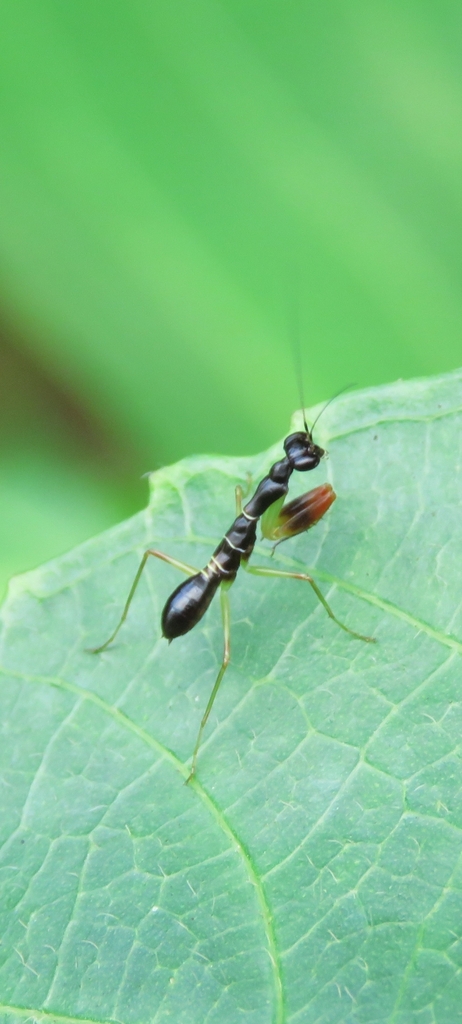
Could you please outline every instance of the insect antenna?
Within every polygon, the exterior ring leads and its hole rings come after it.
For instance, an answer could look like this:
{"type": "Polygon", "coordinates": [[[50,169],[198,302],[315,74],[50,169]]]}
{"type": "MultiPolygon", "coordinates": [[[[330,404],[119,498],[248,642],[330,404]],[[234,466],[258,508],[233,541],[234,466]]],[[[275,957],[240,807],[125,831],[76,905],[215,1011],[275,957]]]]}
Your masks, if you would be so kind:
{"type": "Polygon", "coordinates": [[[290,319],[292,328],[290,334],[293,359],[298,391],[303,419],[304,428],[311,441],[313,440],[313,431],[321,416],[330,404],[346,391],[357,386],[355,382],[343,387],[330,398],[321,409],[310,428],[307,423],[305,409],[303,378],[303,365],[301,345],[301,309],[300,288],[297,289],[297,297],[292,299],[290,314],[290,319]]]}
{"type": "Polygon", "coordinates": [[[306,420],[303,381],[303,367],[301,347],[301,330],[300,323],[301,319],[300,300],[300,290],[298,289],[297,297],[293,299],[290,312],[290,319],[292,328],[290,332],[293,361],[304,426],[306,433],[311,437],[311,433],[306,420]]]}
{"type": "Polygon", "coordinates": [[[316,417],[311,428],[308,432],[312,438],[313,431],[321,416],[330,404],[335,400],[342,394],[348,390],[356,386],[357,384],[353,383],[344,387],[330,398],[324,405],[316,417]]]}

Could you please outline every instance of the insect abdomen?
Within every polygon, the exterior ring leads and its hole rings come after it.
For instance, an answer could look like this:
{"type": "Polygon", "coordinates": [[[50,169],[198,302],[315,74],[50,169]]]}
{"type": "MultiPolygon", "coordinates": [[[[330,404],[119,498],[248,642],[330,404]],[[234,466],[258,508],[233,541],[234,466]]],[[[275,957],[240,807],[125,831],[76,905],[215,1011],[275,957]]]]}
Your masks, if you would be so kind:
{"type": "Polygon", "coordinates": [[[180,584],[170,596],[162,612],[162,633],[169,641],[188,632],[200,621],[212,600],[221,581],[220,575],[205,573],[201,571],[180,584]]]}

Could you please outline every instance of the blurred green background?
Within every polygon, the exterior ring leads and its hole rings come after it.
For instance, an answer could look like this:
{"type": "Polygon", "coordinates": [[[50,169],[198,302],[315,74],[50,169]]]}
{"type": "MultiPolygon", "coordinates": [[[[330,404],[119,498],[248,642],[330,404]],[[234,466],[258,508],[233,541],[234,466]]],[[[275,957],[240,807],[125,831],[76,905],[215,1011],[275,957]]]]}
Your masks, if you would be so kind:
{"type": "Polygon", "coordinates": [[[282,435],[298,402],[290,339],[294,296],[299,293],[306,404],[326,398],[351,380],[363,385],[450,369],[462,364],[462,6],[453,2],[264,0],[2,0],[1,10],[0,304],[0,590],[9,575],[57,554],[143,505],[148,492],[140,474],[191,452],[253,453],[282,435]]]}

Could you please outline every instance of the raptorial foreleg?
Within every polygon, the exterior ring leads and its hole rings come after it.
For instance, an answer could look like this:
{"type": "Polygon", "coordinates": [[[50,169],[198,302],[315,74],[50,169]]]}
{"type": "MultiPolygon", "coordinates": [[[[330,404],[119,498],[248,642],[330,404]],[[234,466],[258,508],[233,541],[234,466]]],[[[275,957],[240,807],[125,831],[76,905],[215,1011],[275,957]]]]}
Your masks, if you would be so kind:
{"type": "Polygon", "coordinates": [[[275,541],[274,548],[281,542],[304,532],[316,524],[324,515],[335,500],[336,495],[330,484],[325,483],[300,496],[285,504],[282,497],[272,504],[264,514],[261,521],[262,534],[264,538],[275,541]]]}

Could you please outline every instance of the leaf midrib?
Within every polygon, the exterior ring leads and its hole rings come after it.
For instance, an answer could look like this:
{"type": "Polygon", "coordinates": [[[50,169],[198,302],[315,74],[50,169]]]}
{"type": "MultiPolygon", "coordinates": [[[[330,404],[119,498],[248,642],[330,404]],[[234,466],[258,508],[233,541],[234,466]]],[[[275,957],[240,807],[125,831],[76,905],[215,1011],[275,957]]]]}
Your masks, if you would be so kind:
{"type": "MultiPolygon", "coordinates": [[[[285,1024],[284,995],[279,951],[277,947],[272,911],[266,897],[263,885],[250,853],[213,799],[195,776],[188,785],[196,792],[230,843],[241,857],[250,880],[255,889],[262,917],[267,943],[267,949],[272,969],[275,1009],[274,1024],[285,1024]]],[[[182,775],[185,781],[189,777],[190,769],[175,754],[118,708],[110,704],[94,692],[56,676],[43,676],[17,672],[0,666],[0,674],[26,682],[50,686],[73,694],[81,699],[91,702],[120,725],[133,733],[143,742],[156,751],[182,775]]],[[[69,1017],[57,1014],[58,1019],[65,1021],[83,1021],[83,1024],[101,1024],[86,1019],[69,1017]]],[[[33,1010],[39,1015],[43,1012],[53,1016],[49,1011],[33,1010]]]]}
{"type": "Polygon", "coordinates": [[[32,1018],[39,1022],[41,1019],[48,1020],[56,1020],[62,1022],[62,1024],[102,1024],[101,1020],[66,1015],[45,1009],[38,1009],[34,1007],[22,1007],[5,1004],[0,1004],[0,1013],[13,1014],[26,1019],[32,1018]]]}

